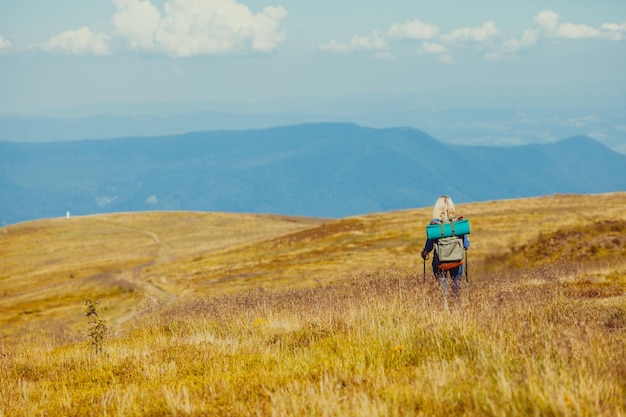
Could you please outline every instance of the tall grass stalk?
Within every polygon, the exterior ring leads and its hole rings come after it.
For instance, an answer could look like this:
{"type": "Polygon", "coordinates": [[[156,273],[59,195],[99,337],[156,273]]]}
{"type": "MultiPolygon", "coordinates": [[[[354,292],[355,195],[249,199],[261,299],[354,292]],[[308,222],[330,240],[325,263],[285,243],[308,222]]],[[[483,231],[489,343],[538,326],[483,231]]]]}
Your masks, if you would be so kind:
{"type": "MultiPolygon", "coordinates": [[[[531,276],[501,277],[497,280],[478,276],[470,298],[444,309],[440,291],[431,278],[425,283],[408,271],[390,269],[346,277],[336,284],[286,291],[257,290],[222,297],[198,299],[165,307],[144,318],[123,338],[110,338],[105,353],[96,355],[86,342],[51,348],[42,345],[4,349],[6,356],[0,357],[0,415],[22,416],[151,415],[280,416],[439,416],[448,415],[527,416],[617,416],[626,414],[626,306],[624,294],[590,298],[578,287],[591,288],[584,272],[551,271],[531,276]]],[[[606,272],[606,279],[626,289],[626,270],[606,272]]]]}

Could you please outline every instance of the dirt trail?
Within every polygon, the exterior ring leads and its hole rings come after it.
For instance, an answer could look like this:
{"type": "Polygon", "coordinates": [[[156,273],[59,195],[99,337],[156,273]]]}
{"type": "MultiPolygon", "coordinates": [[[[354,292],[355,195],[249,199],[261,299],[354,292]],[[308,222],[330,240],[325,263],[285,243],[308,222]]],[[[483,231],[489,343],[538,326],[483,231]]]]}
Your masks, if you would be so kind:
{"type": "Polygon", "coordinates": [[[155,278],[144,272],[148,268],[156,264],[170,262],[174,258],[171,245],[162,241],[157,233],[151,230],[128,226],[108,221],[100,221],[108,225],[143,234],[149,237],[156,245],[154,258],[148,262],[127,270],[119,271],[116,280],[127,282],[133,287],[142,291],[146,299],[142,306],[136,306],[114,320],[117,325],[126,322],[142,312],[144,310],[153,308],[159,305],[166,305],[171,303],[178,299],[178,295],[168,291],[158,284],[164,284],[166,287],[168,283],[166,277],[158,277],[158,282],[155,284],[155,278]]]}

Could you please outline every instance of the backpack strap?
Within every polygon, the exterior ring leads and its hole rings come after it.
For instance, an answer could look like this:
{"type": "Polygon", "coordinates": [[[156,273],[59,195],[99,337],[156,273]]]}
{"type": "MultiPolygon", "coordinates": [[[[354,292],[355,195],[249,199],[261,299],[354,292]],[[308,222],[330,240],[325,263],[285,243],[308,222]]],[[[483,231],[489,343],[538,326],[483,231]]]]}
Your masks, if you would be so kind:
{"type": "MultiPolygon", "coordinates": [[[[448,219],[451,226],[451,236],[453,236],[455,235],[454,228],[454,219],[450,219],[450,218],[448,219]]],[[[445,236],[444,223],[446,223],[442,220],[440,221],[441,231],[441,237],[443,237],[445,236]]],[[[457,220],[459,220],[458,218],[457,220]]]]}

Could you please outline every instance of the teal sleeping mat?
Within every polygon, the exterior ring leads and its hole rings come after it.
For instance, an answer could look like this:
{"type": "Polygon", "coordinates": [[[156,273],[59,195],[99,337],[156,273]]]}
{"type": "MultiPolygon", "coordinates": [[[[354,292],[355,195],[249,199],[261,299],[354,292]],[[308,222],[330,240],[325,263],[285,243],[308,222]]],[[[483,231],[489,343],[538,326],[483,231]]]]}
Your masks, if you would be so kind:
{"type": "Polygon", "coordinates": [[[470,234],[470,224],[468,219],[462,219],[450,223],[446,222],[442,223],[429,224],[426,229],[428,239],[437,239],[442,237],[459,236],[467,234],[470,234]]]}

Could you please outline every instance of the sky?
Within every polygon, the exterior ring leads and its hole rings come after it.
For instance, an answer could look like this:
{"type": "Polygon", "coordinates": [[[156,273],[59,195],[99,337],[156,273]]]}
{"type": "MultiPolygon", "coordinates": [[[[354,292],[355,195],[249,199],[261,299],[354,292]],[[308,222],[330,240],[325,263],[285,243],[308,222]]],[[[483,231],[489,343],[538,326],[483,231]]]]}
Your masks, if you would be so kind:
{"type": "Polygon", "coordinates": [[[531,88],[548,91],[555,85],[590,87],[599,83],[624,90],[626,79],[626,0],[530,0],[524,1],[478,0],[473,1],[375,0],[345,1],[329,0],[0,0],[0,114],[43,114],[73,109],[96,108],[102,104],[201,102],[256,102],[284,98],[329,98],[371,93],[395,94],[436,89],[451,90],[468,87],[495,90],[531,88]]]}

